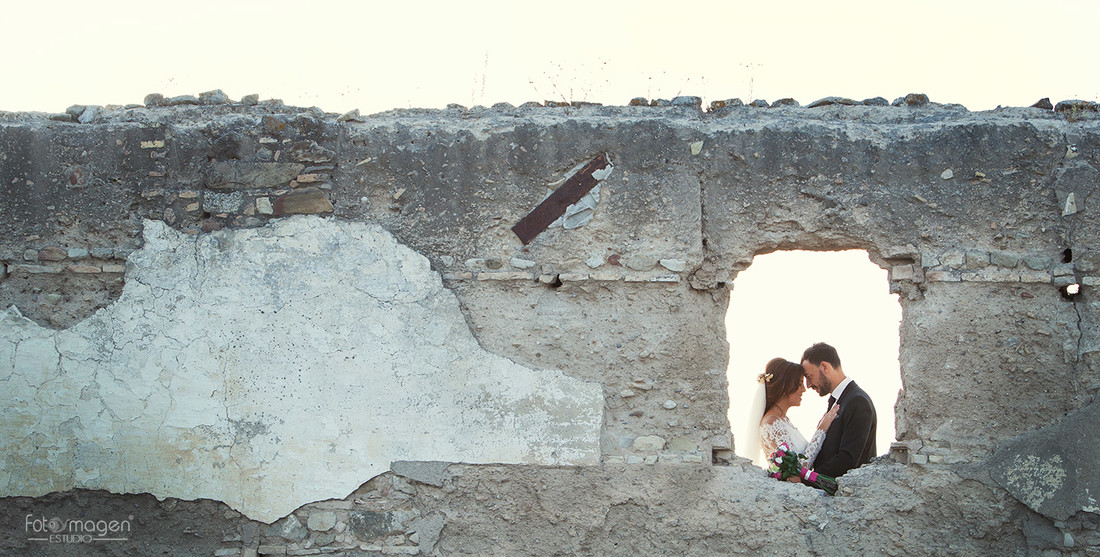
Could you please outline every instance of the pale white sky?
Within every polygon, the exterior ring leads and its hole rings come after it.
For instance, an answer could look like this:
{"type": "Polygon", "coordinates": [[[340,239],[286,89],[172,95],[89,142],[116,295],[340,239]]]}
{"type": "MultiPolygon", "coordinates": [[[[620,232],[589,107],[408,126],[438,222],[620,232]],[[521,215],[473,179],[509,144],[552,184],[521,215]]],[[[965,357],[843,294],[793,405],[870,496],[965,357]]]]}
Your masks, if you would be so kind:
{"type": "Polygon", "coordinates": [[[793,0],[771,5],[754,0],[682,3],[642,1],[537,1],[408,2],[244,0],[194,0],[185,3],[126,0],[98,2],[44,0],[6,4],[0,46],[4,55],[0,110],[61,112],[71,104],[140,104],[147,93],[190,94],[220,88],[235,99],[250,93],[338,113],[357,107],[364,113],[407,107],[442,107],[452,102],[468,105],[535,100],[581,100],[622,105],[635,96],[670,98],[680,93],[710,100],[794,97],[804,104],[825,96],[897,98],[911,92],[926,92],[934,101],[961,103],[973,110],[1029,105],[1041,98],[1099,100],[1100,78],[1095,62],[1100,12],[1088,3],[1052,1],[813,2],[793,0]]]}
{"type": "MultiPolygon", "coordinates": [[[[760,416],[747,416],[752,396],[756,391],[756,379],[771,358],[780,357],[799,363],[804,349],[817,342],[826,342],[837,348],[845,373],[871,395],[878,416],[877,449],[880,454],[885,454],[894,438],[894,408],[901,385],[898,356],[901,309],[897,295],[889,293],[887,272],[870,261],[865,251],[854,250],[841,252],[782,251],[756,257],[750,268],[738,274],[734,282],[726,324],[731,349],[729,374],[731,406],[729,416],[735,439],[735,449],[740,456],[756,458],[743,452],[746,443],[738,442],[750,421],[758,421],[760,416]]],[[[791,409],[787,415],[808,440],[826,407],[826,401],[814,391],[808,390],[803,394],[802,405],[791,409]]]]}

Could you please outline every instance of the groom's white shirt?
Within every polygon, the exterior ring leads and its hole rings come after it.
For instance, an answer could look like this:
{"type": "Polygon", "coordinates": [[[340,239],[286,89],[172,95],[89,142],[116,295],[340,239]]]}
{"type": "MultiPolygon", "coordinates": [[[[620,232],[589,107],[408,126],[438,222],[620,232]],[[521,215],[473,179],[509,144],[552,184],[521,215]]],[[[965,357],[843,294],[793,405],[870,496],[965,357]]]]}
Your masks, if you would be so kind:
{"type": "Polygon", "coordinates": [[[843,392],[848,384],[852,382],[852,378],[846,377],[840,384],[835,387],[832,393],[829,394],[835,399],[839,400],[843,392]]]}

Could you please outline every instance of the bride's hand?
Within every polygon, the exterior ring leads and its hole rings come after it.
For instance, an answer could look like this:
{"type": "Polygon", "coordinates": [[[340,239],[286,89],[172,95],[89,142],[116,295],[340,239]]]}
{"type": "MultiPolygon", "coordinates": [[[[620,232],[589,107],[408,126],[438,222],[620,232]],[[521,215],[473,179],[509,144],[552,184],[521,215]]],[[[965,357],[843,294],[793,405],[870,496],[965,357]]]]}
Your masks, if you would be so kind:
{"type": "Polygon", "coordinates": [[[817,429],[824,431],[827,431],[833,421],[839,412],[839,404],[834,404],[830,410],[825,413],[817,425],[817,429]]]}

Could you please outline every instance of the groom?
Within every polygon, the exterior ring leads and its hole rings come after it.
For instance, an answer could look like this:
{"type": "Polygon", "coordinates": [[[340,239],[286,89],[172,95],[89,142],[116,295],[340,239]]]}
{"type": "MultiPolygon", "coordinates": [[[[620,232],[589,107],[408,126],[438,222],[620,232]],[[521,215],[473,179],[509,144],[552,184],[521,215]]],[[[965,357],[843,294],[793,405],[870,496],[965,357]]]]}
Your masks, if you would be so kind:
{"type": "Polygon", "coordinates": [[[814,470],[822,474],[839,477],[851,469],[869,462],[876,455],[876,439],[877,418],[874,406],[869,396],[843,372],[836,348],[824,343],[817,343],[804,351],[801,362],[807,387],[814,389],[822,396],[829,396],[829,409],[835,403],[840,405],[839,413],[826,432],[826,437],[814,463],[814,470]]]}

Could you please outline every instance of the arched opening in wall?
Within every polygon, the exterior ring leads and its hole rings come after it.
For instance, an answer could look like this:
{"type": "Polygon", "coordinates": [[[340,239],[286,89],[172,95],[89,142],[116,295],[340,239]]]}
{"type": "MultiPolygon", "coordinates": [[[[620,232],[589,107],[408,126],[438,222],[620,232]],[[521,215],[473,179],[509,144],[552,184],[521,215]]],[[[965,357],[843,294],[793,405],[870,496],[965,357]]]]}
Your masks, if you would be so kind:
{"type": "MultiPolygon", "coordinates": [[[[757,379],[770,359],[779,356],[798,363],[804,350],[816,342],[827,342],[837,349],[844,371],[868,393],[874,402],[878,420],[876,446],[879,455],[886,454],[895,436],[894,408],[901,385],[899,362],[899,329],[901,310],[897,295],[889,293],[888,272],[869,260],[867,251],[854,250],[839,252],[783,251],[756,257],[751,267],[736,276],[726,318],[726,326],[730,349],[728,374],[730,401],[729,419],[733,433],[736,454],[759,462],[759,456],[746,454],[749,444],[744,437],[761,417],[748,417],[757,379]]],[[[788,417],[807,439],[811,437],[822,414],[826,411],[827,399],[812,390],[806,390],[800,406],[789,409],[788,417]]]]}

